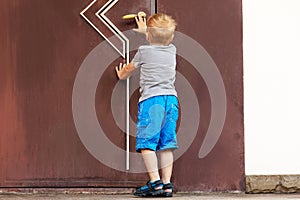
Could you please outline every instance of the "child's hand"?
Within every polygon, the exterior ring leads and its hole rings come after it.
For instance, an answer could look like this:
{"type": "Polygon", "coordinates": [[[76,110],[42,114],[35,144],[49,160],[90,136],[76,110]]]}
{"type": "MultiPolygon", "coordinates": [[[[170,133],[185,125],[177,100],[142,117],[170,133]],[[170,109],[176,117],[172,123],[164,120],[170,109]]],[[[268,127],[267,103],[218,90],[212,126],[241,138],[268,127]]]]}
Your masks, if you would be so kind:
{"type": "Polygon", "coordinates": [[[131,62],[127,65],[122,63],[118,64],[120,65],[115,67],[115,68],[117,75],[119,79],[124,80],[130,76],[131,75],[131,71],[132,73],[135,69],[133,62],[131,62]]]}
{"type": "Polygon", "coordinates": [[[144,12],[140,12],[139,11],[138,16],[135,17],[136,22],[138,27],[138,29],[133,29],[134,31],[146,34],[147,25],[146,22],[146,14],[144,12]]]}
{"type": "Polygon", "coordinates": [[[120,63],[118,67],[117,65],[115,68],[117,75],[119,79],[122,79],[123,72],[122,71],[124,67],[125,69],[126,65],[127,64],[120,63]]]}

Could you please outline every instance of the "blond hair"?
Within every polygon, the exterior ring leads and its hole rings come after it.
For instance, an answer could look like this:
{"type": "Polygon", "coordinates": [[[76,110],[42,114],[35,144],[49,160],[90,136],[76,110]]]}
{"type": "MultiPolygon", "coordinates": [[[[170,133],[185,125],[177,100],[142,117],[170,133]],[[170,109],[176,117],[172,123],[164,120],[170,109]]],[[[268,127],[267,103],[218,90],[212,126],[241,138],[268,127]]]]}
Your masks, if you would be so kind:
{"type": "Polygon", "coordinates": [[[174,32],[176,28],[176,23],[174,19],[170,16],[165,14],[160,13],[150,16],[147,22],[147,30],[149,41],[152,43],[165,45],[169,45],[172,40],[173,40],[174,32]]]}

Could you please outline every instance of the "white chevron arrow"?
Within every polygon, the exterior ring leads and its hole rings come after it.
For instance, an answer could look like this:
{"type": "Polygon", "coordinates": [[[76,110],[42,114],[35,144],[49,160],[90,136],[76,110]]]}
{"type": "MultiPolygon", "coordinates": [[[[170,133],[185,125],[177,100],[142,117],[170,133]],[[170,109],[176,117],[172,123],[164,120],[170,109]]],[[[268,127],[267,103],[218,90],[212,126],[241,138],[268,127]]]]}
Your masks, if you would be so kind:
{"type": "MultiPolygon", "coordinates": [[[[122,46],[123,48],[121,52],[90,20],[86,17],[84,13],[92,7],[99,0],[94,0],[79,14],[104,38],[125,60],[126,58],[126,63],[129,64],[129,40],[105,15],[119,0],[110,0],[95,13],[96,17],[100,19],[106,27],[108,27],[113,33],[115,35],[122,41],[122,46]]],[[[130,135],[129,131],[129,118],[130,120],[129,109],[129,79],[127,79],[126,84],[126,170],[129,170],[129,135],[130,135]]]]}
{"type": "Polygon", "coordinates": [[[95,13],[96,17],[100,19],[106,27],[108,27],[112,32],[115,35],[121,40],[123,48],[121,52],[103,33],[97,28],[95,24],[92,23],[90,19],[87,18],[84,13],[92,7],[99,0],[94,0],[79,14],[102,36],[123,58],[127,58],[129,63],[129,41],[128,39],[105,15],[119,0],[110,0],[95,13]]]}

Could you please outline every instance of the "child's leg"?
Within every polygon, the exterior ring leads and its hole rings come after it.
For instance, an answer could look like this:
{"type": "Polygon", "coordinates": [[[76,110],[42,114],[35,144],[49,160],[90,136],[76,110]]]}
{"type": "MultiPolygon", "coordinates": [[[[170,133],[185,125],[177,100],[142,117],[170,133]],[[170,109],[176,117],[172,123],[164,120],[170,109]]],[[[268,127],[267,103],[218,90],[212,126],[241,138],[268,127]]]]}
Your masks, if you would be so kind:
{"type": "Polygon", "coordinates": [[[153,181],[160,180],[160,178],[158,170],[158,165],[156,153],[154,151],[146,149],[141,150],[141,151],[144,161],[146,167],[150,178],[150,181],[155,182],[153,181]]]}
{"type": "Polygon", "coordinates": [[[166,112],[165,122],[163,127],[161,131],[160,139],[158,149],[160,153],[160,161],[162,172],[162,180],[164,184],[170,183],[171,175],[172,175],[173,161],[173,150],[178,148],[176,134],[176,129],[178,117],[178,102],[177,97],[173,96],[165,96],[166,112]]]}
{"type": "Polygon", "coordinates": [[[162,180],[164,184],[170,183],[171,175],[172,177],[173,161],[173,152],[170,150],[165,150],[160,152],[160,160],[162,175],[162,180]]]}
{"type": "Polygon", "coordinates": [[[158,170],[158,165],[156,153],[152,150],[146,149],[141,149],[142,156],[150,178],[150,182],[149,180],[146,185],[139,188],[134,192],[134,195],[137,196],[141,197],[160,196],[164,194],[163,186],[164,187],[162,180],[160,180],[160,178],[158,170]]]}

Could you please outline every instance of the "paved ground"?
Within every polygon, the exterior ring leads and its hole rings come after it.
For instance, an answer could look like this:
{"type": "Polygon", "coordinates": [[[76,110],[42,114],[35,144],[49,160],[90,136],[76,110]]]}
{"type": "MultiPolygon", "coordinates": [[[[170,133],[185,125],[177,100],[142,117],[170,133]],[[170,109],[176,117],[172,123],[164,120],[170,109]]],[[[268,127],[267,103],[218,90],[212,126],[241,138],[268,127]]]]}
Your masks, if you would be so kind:
{"type": "MultiPolygon", "coordinates": [[[[267,194],[263,195],[249,194],[177,194],[172,198],[146,198],[147,200],[156,199],[192,200],[242,200],[240,199],[247,200],[300,200],[300,194],[291,194],[287,195],[277,194],[267,194]]],[[[142,198],[138,198],[128,194],[122,195],[97,195],[93,194],[89,195],[84,194],[68,195],[69,194],[64,195],[60,194],[56,195],[18,195],[11,194],[7,195],[0,195],[0,199],[15,200],[133,200],[144,199],[142,198]]]]}

